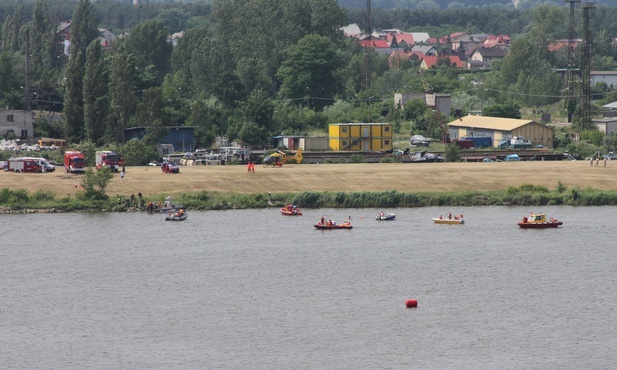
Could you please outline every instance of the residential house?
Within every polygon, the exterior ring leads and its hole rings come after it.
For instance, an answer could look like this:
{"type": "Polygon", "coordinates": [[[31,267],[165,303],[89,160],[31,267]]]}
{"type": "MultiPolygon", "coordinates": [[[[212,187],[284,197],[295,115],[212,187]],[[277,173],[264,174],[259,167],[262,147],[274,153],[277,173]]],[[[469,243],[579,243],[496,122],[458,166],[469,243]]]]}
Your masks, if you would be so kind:
{"type": "Polygon", "coordinates": [[[401,33],[397,34],[395,33],[391,33],[386,35],[386,40],[391,47],[398,47],[411,48],[415,43],[414,39],[411,33],[401,33]]]}
{"type": "Polygon", "coordinates": [[[466,52],[467,51],[475,50],[482,45],[486,38],[486,34],[478,34],[476,35],[467,35],[460,37],[458,37],[450,42],[451,49],[453,50],[466,52]]]}
{"type": "Polygon", "coordinates": [[[451,46],[452,42],[455,42],[468,36],[468,32],[455,32],[457,33],[453,33],[446,36],[435,39],[430,39],[435,41],[432,42],[432,44],[438,44],[451,46]]]}
{"type": "Polygon", "coordinates": [[[366,36],[360,39],[360,46],[367,48],[371,48],[379,54],[384,54],[388,55],[395,51],[402,51],[404,48],[393,48],[388,44],[386,40],[377,39],[372,36],[366,36]]]}
{"type": "Polygon", "coordinates": [[[420,69],[429,69],[437,65],[439,60],[447,60],[450,66],[453,66],[457,68],[464,68],[465,66],[458,55],[443,55],[439,56],[435,55],[436,56],[425,56],[421,62],[420,69]]]}
{"type": "Polygon", "coordinates": [[[414,45],[411,49],[412,52],[417,52],[422,53],[422,54],[431,56],[432,55],[437,55],[438,53],[437,49],[434,46],[430,45],[414,45]]]}
{"type": "Polygon", "coordinates": [[[471,55],[469,61],[477,61],[490,63],[494,61],[494,60],[498,60],[502,59],[507,55],[507,51],[501,48],[488,48],[480,47],[475,50],[471,55]]]}
{"type": "Polygon", "coordinates": [[[411,51],[406,52],[404,51],[393,51],[389,56],[389,64],[390,68],[399,68],[403,62],[408,61],[414,64],[419,66],[421,61],[425,57],[424,53],[411,51]]]}
{"type": "Polygon", "coordinates": [[[482,44],[482,46],[486,48],[499,47],[504,48],[507,50],[509,48],[511,41],[510,37],[507,35],[487,35],[484,40],[482,44]]]}
{"type": "Polygon", "coordinates": [[[62,35],[65,40],[69,40],[70,39],[71,21],[72,20],[66,20],[62,22],[59,25],[57,30],[58,34],[62,35]]]}
{"type": "Polygon", "coordinates": [[[110,31],[110,30],[103,28],[99,28],[99,32],[100,36],[99,37],[103,51],[107,51],[111,49],[111,46],[114,41],[117,40],[117,36],[110,31]]]}
{"type": "Polygon", "coordinates": [[[0,136],[11,137],[22,139],[32,138],[34,135],[34,116],[32,111],[5,109],[0,109],[0,136]]]}
{"type": "Polygon", "coordinates": [[[378,39],[385,40],[387,39],[387,35],[393,33],[398,34],[403,33],[398,29],[374,29],[372,33],[371,34],[373,37],[378,39]]]}
{"type": "Polygon", "coordinates": [[[411,32],[411,34],[416,44],[421,43],[425,44],[429,42],[430,37],[428,33],[422,32],[411,32]]]}
{"type": "Polygon", "coordinates": [[[542,145],[549,147],[553,147],[554,130],[553,128],[531,120],[480,116],[469,115],[451,122],[447,124],[450,138],[454,140],[464,137],[490,137],[493,143],[493,147],[498,147],[501,142],[511,140],[514,136],[523,137],[530,140],[533,146],[542,145]]]}

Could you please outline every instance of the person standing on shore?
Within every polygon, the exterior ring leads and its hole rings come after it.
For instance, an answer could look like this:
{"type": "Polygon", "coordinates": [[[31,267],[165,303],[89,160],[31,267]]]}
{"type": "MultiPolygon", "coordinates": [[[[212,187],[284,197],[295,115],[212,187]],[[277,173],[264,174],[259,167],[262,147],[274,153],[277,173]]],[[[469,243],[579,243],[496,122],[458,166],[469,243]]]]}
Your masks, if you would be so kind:
{"type": "Polygon", "coordinates": [[[125,172],[123,171],[121,171],[120,174],[121,181],[122,183],[125,175],[125,172]]]}

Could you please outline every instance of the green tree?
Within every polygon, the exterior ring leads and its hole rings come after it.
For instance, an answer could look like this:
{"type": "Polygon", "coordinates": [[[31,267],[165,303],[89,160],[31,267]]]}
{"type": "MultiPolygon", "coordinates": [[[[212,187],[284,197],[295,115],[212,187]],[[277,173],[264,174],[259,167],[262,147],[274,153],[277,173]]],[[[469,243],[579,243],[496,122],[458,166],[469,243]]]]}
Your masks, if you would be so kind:
{"type": "Polygon", "coordinates": [[[161,20],[155,19],[145,21],[132,29],[124,42],[124,46],[125,50],[129,50],[134,55],[136,68],[140,70],[143,75],[149,66],[153,66],[154,80],[158,85],[162,84],[165,75],[169,72],[172,49],[172,45],[167,41],[168,33],[167,29],[161,20]]]}
{"type": "Polygon", "coordinates": [[[92,42],[87,50],[83,91],[84,113],[85,135],[86,140],[101,144],[105,131],[105,126],[109,108],[108,91],[108,78],[107,71],[101,49],[100,43],[97,39],[92,42]]]}
{"type": "Polygon", "coordinates": [[[118,153],[124,159],[126,166],[134,166],[147,165],[150,160],[158,159],[159,155],[155,147],[144,140],[131,139],[119,148],[118,153]]]}
{"type": "Polygon", "coordinates": [[[7,16],[2,25],[1,50],[4,52],[15,52],[19,51],[20,47],[19,38],[19,34],[22,24],[21,20],[22,18],[22,8],[21,4],[16,7],[13,15],[7,16]]]}
{"type": "Polygon", "coordinates": [[[502,104],[494,104],[490,106],[484,108],[483,115],[493,117],[511,118],[520,119],[522,116],[520,112],[520,106],[513,102],[509,102],[502,104]]]}
{"type": "Polygon", "coordinates": [[[83,52],[79,51],[73,46],[71,46],[71,56],[66,74],[66,87],[65,91],[63,112],[65,123],[65,134],[68,141],[72,143],[81,141],[84,137],[84,133],[83,92],[83,84],[85,56],[83,52]]]}
{"type": "Polygon", "coordinates": [[[21,103],[21,97],[19,93],[19,82],[15,64],[16,64],[16,58],[14,58],[13,53],[8,51],[3,51],[0,55],[0,102],[1,106],[15,109],[19,109],[23,103],[21,103]]]}
{"type": "Polygon", "coordinates": [[[429,109],[426,105],[425,100],[419,99],[413,99],[404,104],[403,109],[403,117],[405,120],[414,121],[424,116],[425,112],[429,109]]]}
{"type": "Polygon", "coordinates": [[[78,4],[73,14],[71,25],[70,41],[76,52],[80,52],[85,55],[88,47],[92,41],[98,39],[99,33],[96,17],[96,12],[90,0],[79,0],[78,4]]]}
{"type": "Polygon", "coordinates": [[[119,48],[111,57],[109,94],[110,92],[110,110],[112,114],[108,133],[112,139],[118,144],[124,142],[124,130],[134,109],[134,101],[135,97],[134,93],[135,83],[135,64],[133,56],[125,51],[124,48],[119,48]]]}
{"type": "Polygon", "coordinates": [[[137,104],[135,114],[135,124],[139,127],[148,127],[156,120],[158,120],[164,124],[165,122],[164,112],[163,93],[162,88],[158,87],[148,88],[143,94],[141,101],[137,104]]]}
{"type": "Polygon", "coordinates": [[[342,63],[331,41],[326,37],[315,35],[308,35],[300,40],[297,44],[290,47],[284,52],[285,59],[277,74],[282,83],[279,92],[280,98],[294,100],[299,104],[302,98],[310,98],[307,102],[309,108],[321,109],[332,101],[335,95],[342,90],[342,85],[337,72],[342,67],[342,63]]]}
{"type": "Polygon", "coordinates": [[[57,25],[50,13],[48,4],[48,0],[37,0],[33,12],[33,19],[30,25],[30,35],[29,39],[30,61],[32,68],[33,79],[46,77],[51,70],[60,68],[64,59],[61,56],[61,51],[59,46],[61,43],[61,39],[57,29],[57,25]]]}
{"type": "Polygon", "coordinates": [[[91,166],[86,169],[84,176],[81,179],[82,192],[78,192],[79,196],[91,200],[107,200],[108,197],[105,191],[109,183],[113,177],[111,170],[107,167],[104,167],[100,170],[94,171],[91,166]]]}

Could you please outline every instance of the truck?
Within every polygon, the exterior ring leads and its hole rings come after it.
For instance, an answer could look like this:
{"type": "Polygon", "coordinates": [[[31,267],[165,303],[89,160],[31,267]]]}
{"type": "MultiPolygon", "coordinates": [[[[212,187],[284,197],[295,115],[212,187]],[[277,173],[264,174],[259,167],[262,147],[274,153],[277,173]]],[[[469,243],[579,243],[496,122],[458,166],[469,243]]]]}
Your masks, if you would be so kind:
{"type": "Polygon", "coordinates": [[[44,168],[39,162],[39,161],[34,158],[10,158],[6,163],[4,169],[8,171],[13,171],[17,173],[25,172],[29,172],[40,173],[45,172],[44,168]]]}
{"type": "Polygon", "coordinates": [[[65,171],[69,173],[81,173],[85,172],[86,167],[85,156],[83,152],[77,151],[66,151],[64,154],[64,163],[65,171]]]}
{"type": "Polygon", "coordinates": [[[122,167],[124,163],[118,156],[115,152],[111,151],[96,151],[96,168],[100,170],[104,167],[108,167],[114,172],[118,172],[120,167],[122,167]]]}

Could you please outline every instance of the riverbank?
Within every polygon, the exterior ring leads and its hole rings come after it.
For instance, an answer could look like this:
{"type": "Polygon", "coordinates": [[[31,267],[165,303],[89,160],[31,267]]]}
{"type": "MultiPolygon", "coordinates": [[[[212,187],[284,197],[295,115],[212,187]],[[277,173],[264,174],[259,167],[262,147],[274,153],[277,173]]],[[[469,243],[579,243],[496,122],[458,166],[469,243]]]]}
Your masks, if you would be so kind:
{"type": "Polygon", "coordinates": [[[119,195],[122,199],[142,192],[145,201],[157,201],[169,196],[193,209],[261,208],[293,202],[305,207],[408,207],[438,205],[555,204],[590,205],[613,204],[617,188],[617,162],[609,161],[607,167],[595,167],[584,161],[528,162],[399,164],[401,163],[355,164],[287,165],[280,168],[256,166],[255,172],[248,173],[245,166],[204,166],[182,167],[179,174],[163,174],[158,167],[128,167],[123,182],[117,173],[106,190],[110,198],[107,202],[90,202],[79,199],[81,176],[58,171],[52,173],[36,174],[0,172],[0,207],[13,211],[28,209],[54,209],[59,212],[84,211],[119,211],[135,209],[116,202],[119,195]],[[272,204],[268,205],[268,193],[272,194],[272,204]]]}

